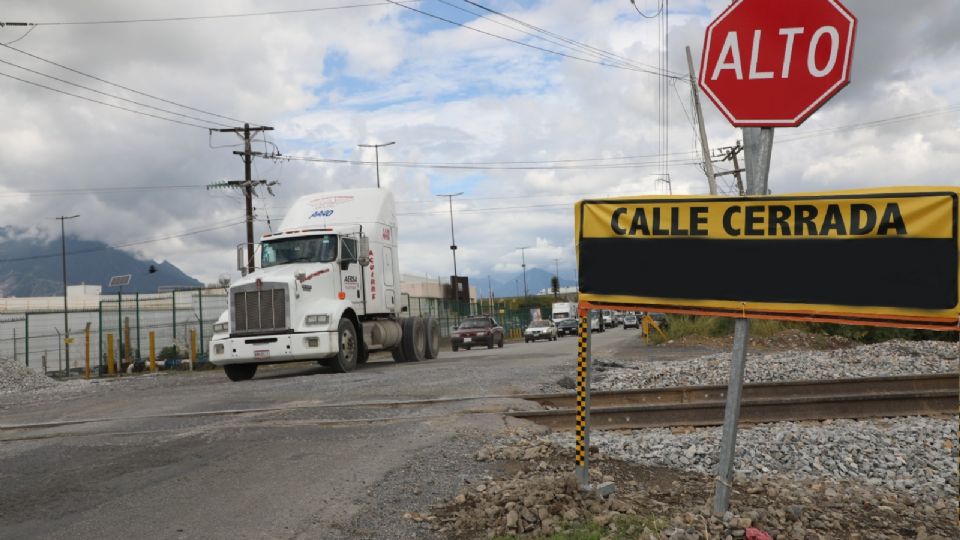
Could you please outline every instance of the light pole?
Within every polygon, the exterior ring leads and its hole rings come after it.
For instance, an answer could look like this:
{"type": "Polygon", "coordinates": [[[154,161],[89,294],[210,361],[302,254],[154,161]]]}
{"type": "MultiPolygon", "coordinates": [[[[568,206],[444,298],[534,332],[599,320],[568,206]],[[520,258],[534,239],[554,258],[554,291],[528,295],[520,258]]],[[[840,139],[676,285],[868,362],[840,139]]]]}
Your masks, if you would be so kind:
{"type": "Polygon", "coordinates": [[[68,306],[66,262],[65,245],[65,220],[77,218],[80,215],[73,215],[71,216],[62,216],[55,218],[61,221],[61,237],[62,259],[63,290],[64,310],[64,335],[63,340],[65,351],[65,363],[66,367],[64,372],[66,377],[69,377],[69,367],[70,363],[69,344],[68,306]]]}
{"type": "Polygon", "coordinates": [[[522,260],[523,281],[524,285],[524,297],[526,298],[528,295],[527,283],[525,273],[525,249],[529,249],[531,246],[526,246],[522,247],[515,248],[521,250],[522,260]]]}
{"type": "Polygon", "coordinates": [[[439,194],[438,197],[448,197],[451,229],[451,244],[450,248],[452,252],[453,260],[454,279],[453,288],[453,293],[454,299],[458,298],[456,287],[457,287],[457,275],[456,252],[457,248],[455,240],[452,204],[452,198],[458,196],[463,195],[463,192],[448,194],[439,194]]]}
{"type": "Polygon", "coordinates": [[[395,144],[395,141],[391,141],[391,142],[379,144],[358,144],[358,147],[369,148],[371,147],[375,149],[377,187],[380,188],[379,162],[379,148],[395,144]]]}
{"type": "Polygon", "coordinates": [[[555,270],[556,270],[555,274],[557,281],[557,288],[555,296],[555,299],[559,299],[560,288],[559,267],[559,260],[560,259],[556,258],[554,259],[555,265],[555,270]]]}

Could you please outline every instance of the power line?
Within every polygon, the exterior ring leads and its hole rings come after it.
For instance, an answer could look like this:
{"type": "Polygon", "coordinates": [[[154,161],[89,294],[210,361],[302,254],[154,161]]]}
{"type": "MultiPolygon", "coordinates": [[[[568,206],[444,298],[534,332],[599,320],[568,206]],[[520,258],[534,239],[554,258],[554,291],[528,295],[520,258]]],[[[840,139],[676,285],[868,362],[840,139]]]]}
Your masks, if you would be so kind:
{"type": "Polygon", "coordinates": [[[662,13],[664,6],[663,0],[659,0],[659,6],[657,12],[651,15],[648,15],[641,11],[639,7],[636,4],[636,0],[630,0],[630,2],[633,6],[639,15],[645,18],[650,19],[654,19],[662,13]]]}
{"type": "Polygon", "coordinates": [[[144,116],[192,127],[195,127],[206,130],[212,129],[211,127],[165,117],[146,112],[140,111],[94,99],[55,88],[39,83],[20,78],[6,73],[0,72],[0,76],[6,77],[12,79],[31,85],[87,101],[94,103],[144,116]]]}
{"type": "Polygon", "coordinates": [[[172,105],[196,112],[219,118],[236,122],[243,122],[245,121],[193,107],[163,98],[116,83],[106,80],[102,78],[70,67],[12,46],[9,44],[0,44],[2,46],[6,48],[35,59],[88,78],[146,97],[172,105]]]}
{"type": "MultiPolygon", "coordinates": [[[[198,20],[205,20],[238,18],[318,12],[339,10],[390,5],[395,2],[381,2],[368,3],[297,9],[239,13],[233,13],[212,15],[183,16],[152,18],[95,20],[77,21],[52,21],[19,23],[15,22],[4,22],[0,24],[8,26],[53,26],[76,25],[124,24],[137,23],[176,22],[198,20]]],[[[399,0],[403,3],[414,3],[422,0],[399,0]]]]}
{"type": "Polygon", "coordinates": [[[405,5],[393,0],[386,0],[389,2],[403,8],[437,20],[441,21],[508,42],[563,57],[608,67],[646,73],[663,77],[678,79],[681,77],[666,74],[651,70],[619,64],[612,64],[607,62],[581,57],[527,43],[494,33],[479,29],[475,27],[449,19],[409,6],[405,5]]]}
{"type": "MultiPolygon", "coordinates": [[[[458,170],[591,170],[614,169],[635,169],[659,166],[663,161],[650,162],[619,163],[607,164],[553,165],[482,165],[460,164],[431,164],[412,162],[380,162],[380,166],[407,168],[443,169],[458,170]]],[[[273,159],[282,160],[355,165],[374,165],[372,161],[351,160],[301,156],[284,155],[282,156],[267,156],[273,159]]],[[[690,159],[674,159],[666,161],[682,165],[699,163],[690,159]]]]}
{"type": "Polygon", "coordinates": [[[23,191],[18,191],[11,193],[0,193],[0,198],[16,198],[24,195],[37,196],[82,195],[87,194],[101,194],[117,192],[139,192],[169,190],[194,189],[200,189],[206,187],[203,185],[157,185],[153,186],[116,186],[96,188],[77,188],[23,191]]]}
{"type": "MultiPolygon", "coordinates": [[[[569,45],[560,45],[573,49],[635,67],[644,67],[650,69],[657,69],[656,67],[634,61],[626,57],[617,54],[564,36],[526,22],[520,19],[485,6],[471,0],[462,0],[465,2],[490,13],[515,22],[527,28],[559,40],[569,45]]],[[[529,35],[543,39],[542,37],[527,32],[523,32],[529,35]]],[[[448,5],[453,5],[444,0],[438,0],[448,5]]],[[[679,74],[668,71],[662,73],[679,74]]],[[[463,10],[468,12],[477,15],[473,11],[463,10]]]]}
{"type": "MultiPolygon", "coordinates": [[[[65,253],[68,255],[73,255],[91,253],[103,251],[110,249],[117,249],[141,245],[172,239],[179,238],[232,227],[244,223],[244,221],[238,221],[234,219],[228,223],[217,226],[212,226],[200,229],[186,231],[186,232],[158,237],[142,240],[110,245],[98,248],[94,248],[72,251],[65,253]]],[[[0,263],[5,263],[35,260],[57,257],[62,255],[59,253],[47,254],[13,258],[0,259],[0,263]]]]}
{"type": "Polygon", "coordinates": [[[953,104],[943,107],[910,113],[858,123],[822,128],[799,134],[778,139],[778,142],[790,142],[823,135],[834,132],[865,128],[874,127],[905,121],[915,120],[932,116],[936,116],[960,112],[960,104],[953,104]]]}
{"type": "Polygon", "coordinates": [[[0,63],[4,64],[44,77],[66,84],[74,86],[98,94],[116,99],[153,110],[201,122],[209,122],[215,125],[224,126],[229,125],[223,123],[193,116],[165,109],[122,97],[117,95],[108,93],[76,83],[50,75],[4,60],[0,59],[0,63]]]}

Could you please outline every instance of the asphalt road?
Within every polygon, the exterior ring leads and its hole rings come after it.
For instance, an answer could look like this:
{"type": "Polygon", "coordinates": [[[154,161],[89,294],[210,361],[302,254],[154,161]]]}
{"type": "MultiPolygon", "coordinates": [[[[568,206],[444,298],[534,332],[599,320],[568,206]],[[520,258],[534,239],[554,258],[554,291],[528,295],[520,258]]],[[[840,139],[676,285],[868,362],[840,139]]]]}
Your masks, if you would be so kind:
{"type": "MultiPolygon", "coordinates": [[[[574,375],[576,338],[566,337],[555,342],[509,343],[502,349],[444,350],[438,360],[398,365],[388,358],[375,358],[351,374],[334,374],[325,368],[304,364],[263,367],[252,381],[232,383],[219,371],[138,376],[47,392],[0,396],[0,538],[385,538],[421,536],[401,515],[419,505],[452,497],[463,476],[477,466],[472,457],[479,445],[502,433],[506,425],[502,410],[537,408],[530,403],[510,396],[536,392],[565,375],[574,375]]],[[[639,332],[616,329],[595,336],[594,349],[598,355],[640,348],[639,332]]]]}

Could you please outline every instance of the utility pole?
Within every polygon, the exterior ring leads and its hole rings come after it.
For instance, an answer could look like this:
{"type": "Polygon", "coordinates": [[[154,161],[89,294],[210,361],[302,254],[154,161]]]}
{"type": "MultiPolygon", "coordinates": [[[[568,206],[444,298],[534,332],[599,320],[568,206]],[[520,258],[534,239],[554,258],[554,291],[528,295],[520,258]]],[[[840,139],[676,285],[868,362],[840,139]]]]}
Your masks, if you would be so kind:
{"type": "Polygon", "coordinates": [[[391,142],[379,144],[358,144],[358,147],[369,148],[371,147],[375,149],[376,171],[377,187],[380,188],[379,160],[379,148],[395,144],[395,141],[391,141],[391,142]]]}
{"type": "Polygon", "coordinates": [[[453,215],[452,204],[452,198],[458,196],[463,195],[463,191],[458,193],[448,194],[439,194],[438,197],[447,197],[448,199],[450,216],[451,232],[451,244],[450,248],[452,252],[453,260],[453,268],[454,272],[453,277],[453,287],[452,294],[454,299],[458,298],[456,287],[457,287],[457,271],[456,254],[457,246],[455,240],[453,215]]]}
{"type": "Polygon", "coordinates": [[[62,259],[63,290],[64,310],[64,335],[63,339],[65,348],[65,352],[66,368],[64,372],[66,377],[69,377],[69,367],[70,363],[69,346],[68,303],[68,293],[65,245],[65,220],[72,219],[79,217],[79,215],[73,215],[71,216],[62,216],[55,218],[61,222],[61,237],[62,259]]]}
{"type": "Polygon", "coordinates": [[[211,185],[206,187],[240,187],[244,190],[245,201],[247,248],[247,268],[249,274],[255,270],[254,251],[253,216],[253,208],[252,204],[253,188],[256,183],[267,184],[264,180],[253,181],[251,175],[252,160],[254,156],[264,154],[260,152],[253,152],[251,148],[251,133],[273,131],[274,127],[262,126],[250,127],[249,123],[245,123],[242,128],[229,128],[210,130],[225,133],[242,134],[244,142],[244,151],[233,151],[234,154],[242,156],[244,162],[245,178],[244,182],[229,182],[211,185]]]}
{"type": "Polygon", "coordinates": [[[554,257],[555,267],[555,274],[557,282],[557,288],[555,294],[555,299],[559,299],[560,289],[561,287],[559,275],[559,259],[554,257]]]}
{"type": "Polygon", "coordinates": [[[732,160],[734,165],[734,169],[730,171],[726,171],[715,174],[715,177],[731,174],[735,176],[739,196],[745,195],[745,190],[741,174],[745,169],[740,168],[737,155],[744,150],[740,140],[738,140],[736,145],[732,147],[722,147],[717,150],[716,157],[722,157],[724,161],[732,160]]]}
{"type": "Polygon", "coordinates": [[[686,57],[688,66],[691,88],[694,101],[695,112],[698,123],[703,161],[704,171],[707,177],[710,195],[717,195],[717,186],[710,154],[702,111],[700,102],[697,82],[694,73],[692,57],[690,47],[686,46],[686,57]]]}
{"type": "Polygon", "coordinates": [[[525,249],[529,249],[531,246],[526,246],[522,247],[515,248],[521,250],[522,260],[523,283],[524,285],[524,297],[525,299],[528,295],[527,283],[525,273],[525,249]]]}

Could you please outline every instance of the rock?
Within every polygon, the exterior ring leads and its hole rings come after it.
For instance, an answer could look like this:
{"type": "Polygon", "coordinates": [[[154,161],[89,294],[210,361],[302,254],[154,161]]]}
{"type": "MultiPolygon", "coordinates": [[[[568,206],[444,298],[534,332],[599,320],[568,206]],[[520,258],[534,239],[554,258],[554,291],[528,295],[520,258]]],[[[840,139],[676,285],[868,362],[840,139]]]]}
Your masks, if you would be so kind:
{"type": "Polygon", "coordinates": [[[519,517],[519,513],[515,510],[511,510],[507,513],[506,520],[506,527],[509,529],[516,529],[518,523],[519,517]]]}
{"type": "Polygon", "coordinates": [[[801,521],[804,511],[804,507],[801,505],[790,505],[785,508],[787,515],[794,521],[801,521]]]}

